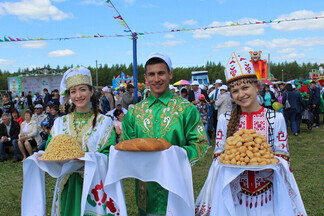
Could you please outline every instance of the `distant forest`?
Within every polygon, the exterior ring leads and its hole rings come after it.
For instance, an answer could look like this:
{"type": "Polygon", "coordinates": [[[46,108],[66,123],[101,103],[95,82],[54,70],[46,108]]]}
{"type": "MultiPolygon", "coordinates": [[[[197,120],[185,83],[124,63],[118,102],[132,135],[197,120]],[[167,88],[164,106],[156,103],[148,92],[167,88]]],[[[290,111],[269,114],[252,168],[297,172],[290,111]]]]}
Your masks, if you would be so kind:
{"type": "MultiPolygon", "coordinates": [[[[313,69],[317,69],[321,66],[324,67],[324,64],[311,63],[307,63],[299,64],[295,61],[294,62],[274,63],[270,63],[270,70],[272,75],[279,80],[287,81],[289,80],[302,78],[303,79],[308,79],[308,73],[313,69]]],[[[210,82],[214,82],[217,79],[221,79],[225,82],[224,68],[226,67],[220,63],[221,62],[217,63],[208,61],[205,65],[201,66],[191,67],[179,67],[173,68],[174,76],[170,83],[174,83],[182,79],[187,80],[191,80],[191,71],[199,71],[204,70],[208,71],[208,75],[210,82]]],[[[123,71],[125,75],[133,76],[133,64],[129,64],[127,67],[125,64],[115,64],[110,66],[105,64],[97,68],[98,70],[98,85],[101,86],[112,85],[112,81],[113,77],[116,77],[122,73],[123,71]]],[[[23,75],[27,73],[33,73],[33,70],[28,72],[28,69],[21,69],[19,68],[17,72],[13,73],[9,73],[9,71],[0,71],[0,90],[8,90],[8,83],[7,78],[14,76],[23,75]]],[[[142,64],[138,66],[138,82],[144,82],[144,67],[142,64]]],[[[60,66],[54,67],[49,66],[51,65],[44,65],[45,68],[53,68],[60,71],[65,72],[68,68],[73,67],[73,65],[60,68],[60,66]]],[[[88,66],[92,74],[94,85],[96,81],[96,68],[88,66]]]]}

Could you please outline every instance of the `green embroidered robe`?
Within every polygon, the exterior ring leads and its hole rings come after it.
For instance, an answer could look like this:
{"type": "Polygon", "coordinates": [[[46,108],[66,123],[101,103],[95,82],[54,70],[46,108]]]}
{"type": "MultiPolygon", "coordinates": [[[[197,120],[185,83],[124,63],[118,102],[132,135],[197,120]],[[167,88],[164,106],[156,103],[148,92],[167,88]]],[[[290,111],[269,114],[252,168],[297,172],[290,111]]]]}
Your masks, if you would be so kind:
{"type": "MultiPolygon", "coordinates": [[[[193,164],[202,159],[207,151],[208,141],[204,127],[199,113],[197,109],[193,104],[182,98],[173,94],[169,89],[165,94],[158,98],[151,95],[146,99],[136,105],[133,109],[129,110],[123,120],[122,124],[123,132],[121,138],[123,140],[127,140],[137,138],[163,138],[170,142],[173,145],[180,146],[186,150],[190,163],[193,164]]],[[[146,190],[145,199],[139,198],[138,193],[142,193],[139,190],[139,181],[136,179],[136,189],[135,187],[137,204],[140,208],[140,214],[145,215],[146,213],[155,214],[165,214],[166,212],[168,196],[168,191],[163,188],[158,184],[154,182],[148,182],[146,185],[146,190]]]]}
{"type": "MultiPolygon", "coordinates": [[[[115,145],[116,137],[114,126],[111,119],[101,114],[97,116],[96,128],[91,127],[94,116],[93,112],[91,111],[87,113],[79,113],[75,112],[56,119],[51,131],[51,135],[46,143],[48,144],[51,138],[61,134],[68,134],[75,138],[82,146],[85,152],[98,152],[109,155],[109,148],[111,145],[115,145]]],[[[54,194],[52,210],[52,215],[73,216],[80,216],[81,210],[81,201],[83,181],[83,169],[79,172],[74,173],[58,178],[57,180],[54,194]]]]}

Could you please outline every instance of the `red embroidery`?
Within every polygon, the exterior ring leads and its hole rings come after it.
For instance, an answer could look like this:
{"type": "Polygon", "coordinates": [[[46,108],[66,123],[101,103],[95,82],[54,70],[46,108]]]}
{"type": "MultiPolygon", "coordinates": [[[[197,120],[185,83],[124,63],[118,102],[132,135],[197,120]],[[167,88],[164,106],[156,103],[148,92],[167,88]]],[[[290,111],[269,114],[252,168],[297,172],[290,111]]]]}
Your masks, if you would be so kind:
{"type": "Polygon", "coordinates": [[[233,59],[229,64],[231,64],[236,63],[233,59]]]}
{"type": "Polygon", "coordinates": [[[222,137],[222,131],[219,130],[216,135],[216,139],[220,139],[221,141],[222,137]]]}
{"type": "Polygon", "coordinates": [[[287,136],[284,136],[286,135],[282,132],[279,132],[278,135],[278,141],[281,142],[287,141],[287,136]]]}

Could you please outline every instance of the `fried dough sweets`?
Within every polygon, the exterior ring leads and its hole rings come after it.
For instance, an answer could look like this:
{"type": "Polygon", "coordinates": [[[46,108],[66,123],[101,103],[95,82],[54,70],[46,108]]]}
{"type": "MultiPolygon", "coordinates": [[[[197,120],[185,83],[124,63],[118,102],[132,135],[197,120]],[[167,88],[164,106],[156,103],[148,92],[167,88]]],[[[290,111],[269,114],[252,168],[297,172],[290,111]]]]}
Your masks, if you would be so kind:
{"type": "Polygon", "coordinates": [[[86,154],[85,153],[81,145],[77,144],[77,143],[73,138],[73,137],[67,134],[62,134],[55,136],[49,143],[44,153],[41,158],[43,160],[65,160],[82,157],[86,154]]]}
{"type": "Polygon", "coordinates": [[[242,129],[233,134],[231,137],[227,138],[225,145],[225,149],[224,153],[220,155],[219,161],[224,164],[241,165],[258,165],[277,164],[278,160],[274,157],[274,153],[271,151],[270,144],[268,144],[265,136],[258,134],[253,130],[242,129]]]}

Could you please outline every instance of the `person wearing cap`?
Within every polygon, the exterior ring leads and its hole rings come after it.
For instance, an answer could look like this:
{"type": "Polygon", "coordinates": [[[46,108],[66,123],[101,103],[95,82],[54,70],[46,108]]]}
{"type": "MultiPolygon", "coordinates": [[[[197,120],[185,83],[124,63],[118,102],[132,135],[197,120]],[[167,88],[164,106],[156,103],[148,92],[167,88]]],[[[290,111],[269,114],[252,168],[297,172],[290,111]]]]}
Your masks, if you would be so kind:
{"type": "Polygon", "coordinates": [[[44,119],[41,123],[42,132],[41,130],[40,135],[42,139],[42,142],[38,146],[38,150],[45,150],[45,146],[48,139],[50,133],[50,129],[49,122],[45,120],[44,119]]]}
{"type": "Polygon", "coordinates": [[[199,103],[199,99],[198,98],[200,94],[202,94],[204,95],[206,100],[209,102],[210,100],[208,96],[207,91],[199,88],[199,83],[198,81],[194,81],[190,84],[192,89],[193,90],[189,90],[188,97],[188,101],[193,103],[195,105],[199,103]]]}
{"type": "Polygon", "coordinates": [[[188,91],[186,87],[182,87],[180,90],[180,96],[185,99],[188,100],[188,91]]]}
{"type": "Polygon", "coordinates": [[[217,119],[219,119],[219,116],[224,113],[227,112],[231,112],[232,110],[232,100],[230,96],[227,92],[228,89],[226,85],[221,85],[223,86],[219,87],[219,90],[221,94],[221,96],[216,100],[215,105],[218,109],[217,115],[217,119]]]}
{"type": "Polygon", "coordinates": [[[114,110],[121,110],[124,114],[125,115],[127,114],[128,110],[123,107],[122,108],[122,104],[120,100],[117,100],[116,103],[115,108],[112,110],[106,113],[106,116],[108,116],[111,118],[115,121],[118,119],[112,114],[116,111],[114,110]]]}
{"type": "Polygon", "coordinates": [[[132,84],[128,84],[127,86],[127,90],[123,95],[121,100],[122,106],[126,109],[128,109],[128,106],[131,104],[135,104],[136,102],[135,97],[133,93],[134,93],[134,88],[135,88],[132,84]]]}
{"type": "MultiPolygon", "coordinates": [[[[205,183],[196,201],[196,215],[233,215],[248,216],[253,215],[257,216],[268,215],[306,215],[305,209],[296,183],[292,173],[289,167],[289,152],[287,140],[288,135],[284,118],[282,114],[273,110],[262,107],[258,102],[257,97],[257,92],[260,85],[251,62],[242,56],[233,53],[228,62],[225,69],[225,76],[227,80],[227,86],[232,98],[236,104],[232,112],[226,112],[220,115],[218,121],[216,135],[216,141],[214,153],[214,158],[205,183]],[[264,135],[280,165],[280,171],[273,175],[274,170],[260,169],[257,171],[246,168],[241,168],[223,167],[219,160],[219,156],[224,152],[225,145],[227,148],[226,139],[230,137],[240,129],[251,129],[260,134],[264,135]],[[212,193],[211,188],[216,188],[212,193]],[[293,193],[295,196],[288,196],[293,193]]],[[[259,150],[252,153],[256,154],[259,150]]]]}
{"type": "MultiPolygon", "coordinates": [[[[198,111],[194,105],[183,98],[176,95],[172,94],[168,87],[173,76],[173,72],[171,68],[171,60],[167,55],[160,53],[154,53],[149,56],[145,64],[145,70],[144,77],[150,88],[151,93],[148,98],[135,105],[133,109],[129,110],[123,120],[122,125],[123,131],[121,136],[121,140],[128,140],[136,138],[163,138],[172,144],[183,148],[187,153],[188,160],[192,165],[203,159],[208,147],[208,141],[205,130],[198,111]]],[[[168,196],[168,191],[156,182],[144,182],[136,180],[135,186],[136,200],[140,216],[147,215],[166,215],[168,196]],[[138,195],[143,195],[140,199],[138,195]]]]}
{"type": "Polygon", "coordinates": [[[34,105],[35,107],[38,103],[39,104],[43,106],[43,99],[41,95],[40,96],[39,92],[36,92],[35,94],[34,105]]]}
{"type": "Polygon", "coordinates": [[[106,94],[109,94],[109,89],[106,85],[101,91],[101,95],[99,101],[99,108],[101,112],[101,113],[105,115],[107,112],[111,110],[110,107],[110,105],[106,96],[106,94]]]}
{"type": "MultiPolygon", "coordinates": [[[[61,134],[70,134],[78,144],[82,146],[86,154],[89,152],[102,153],[97,156],[104,154],[107,158],[109,154],[109,149],[111,145],[115,145],[116,137],[113,122],[110,118],[99,113],[97,99],[94,94],[94,88],[92,82],[91,72],[85,67],[81,66],[77,66],[66,71],[63,76],[60,86],[60,91],[61,97],[65,96],[67,100],[71,99],[72,103],[72,112],[56,119],[45,147],[45,150],[50,140],[61,134]]],[[[89,175],[83,167],[77,172],[66,175],[60,176],[57,181],[54,193],[51,215],[64,215],[68,216],[81,214],[81,197],[88,197],[82,192],[84,178],[83,175],[89,175]]],[[[102,215],[106,215],[106,208],[97,205],[95,206],[85,205],[85,214],[89,214],[102,215]]],[[[103,204],[107,201],[101,200],[103,204]]],[[[96,184],[100,184],[99,180],[96,184]]],[[[92,196],[91,193],[87,195],[92,196]]]]}
{"type": "Polygon", "coordinates": [[[40,133],[42,130],[40,123],[44,120],[49,121],[49,117],[48,115],[44,113],[43,108],[44,107],[40,104],[36,104],[34,107],[34,113],[32,117],[32,120],[36,122],[38,126],[38,132],[40,133]]]}
{"type": "Polygon", "coordinates": [[[175,94],[175,87],[173,85],[169,85],[169,88],[172,94],[175,94]]]}
{"type": "Polygon", "coordinates": [[[208,94],[210,98],[210,94],[215,88],[215,86],[211,84],[211,85],[208,86],[208,94]]]}
{"type": "Polygon", "coordinates": [[[217,125],[218,113],[218,109],[216,105],[215,104],[216,101],[220,96],[221,95],[219,89],[222,85],[222,81],[221,79],[217,79],[214,84],[214,88],[216,88],[211,92],[209,94],[210,102],[212,106],[213,114],[213,125],[216,130],[217,125]]]}

